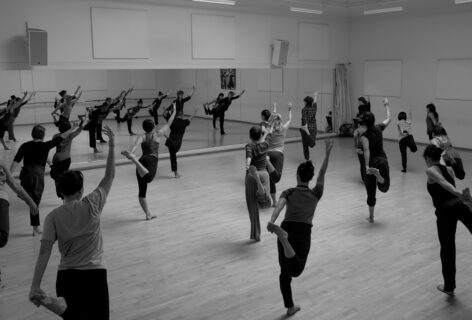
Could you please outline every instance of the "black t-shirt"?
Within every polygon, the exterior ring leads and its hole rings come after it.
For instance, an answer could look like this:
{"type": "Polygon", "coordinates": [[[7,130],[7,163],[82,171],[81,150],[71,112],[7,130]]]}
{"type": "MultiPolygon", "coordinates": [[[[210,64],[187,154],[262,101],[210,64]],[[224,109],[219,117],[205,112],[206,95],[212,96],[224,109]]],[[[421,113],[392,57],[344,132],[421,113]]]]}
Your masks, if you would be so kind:
{"type": "Polygon", "coordinates": [[[362,104],[358,106],[358,116],[360,116],[366,112],[370,112],[371,111],[371,107],[370,103],[366,103],[368,104],[362,104]]]}
{"type": "Polygon", "coordinates": [[[37,141],[30,141],[22,144],[19,149],[14,159],[15,162],[19,163],[23,160],[23,165],[34,165],[45,166],[47,161],[49,150],[59,145],[63,138],[58,136],[47,142],[37,141]]]}
{"type": "Polygon", "coordinates": [[[170,136],[183,136],[185,132],[187,126],[189,126],[190,122],[188,119],[175,118],[170,127],[170,136]]]}
{"type": "Polygon", "coordinates": [[[189,96],[186,97],[181,99],[181,100],[176,99],[172,102],[176,104],[176,109],[177,113],[182,112],[183,112],[183,110],[185,102],[189,101],[192,98],[189,96]]]}
{"type": "Polygon", "coordinates": [[[154,110],[156,110],[160,108],[162,101],[168,96],[166,95],[165,95],[160,98],[159,97],[155,99],[152,103],[152,106],[154,110]]]}
{"type": "Polygon", "coordinates": [[[372,128],[368,130],[362,135],[367,138],[369,142],[370,160],[371,163],[374,158],[380,158],[378,157],[386,158],[386,154],[383,148],[383,136],[382,132],[386,129],[386,125],[382,123],[376,125],[372,128]]]}
{"type": "Polygon", "coordinates": [[[219,106],[224,112],[228,110],[233,100],[239,99],[240,95],[230,98],[228,97],[223,98],[219,104],[219,106]]]}

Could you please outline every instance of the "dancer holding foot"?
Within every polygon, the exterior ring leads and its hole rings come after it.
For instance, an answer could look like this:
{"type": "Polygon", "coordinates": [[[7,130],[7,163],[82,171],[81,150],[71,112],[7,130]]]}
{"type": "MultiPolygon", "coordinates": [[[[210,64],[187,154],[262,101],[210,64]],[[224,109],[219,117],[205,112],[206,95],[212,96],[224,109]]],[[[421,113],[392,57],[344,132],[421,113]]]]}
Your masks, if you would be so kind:
{"type": "Polygon", "coordinates": [[[15,142],[17,141],[14,132],[14,124],[16,120],[20,113],[22,107],[29,103],[30,100],[35,96],[36,92],[31,92],[26,100],[26,94],[23,98],[17,97],[14,98],[16,99],[12,103],[9,108],[9,115],[7,123],[7,127],[9,138],[9,140],[11,140],[15,142]]]}
{"type": "Polygon", "coordinates": [[[147,119],[143,121],[143,129],[146,133],[140,136],[133,145],[130,151],[123,151],[122,154],[132,161],[136,166],[136,174],[138,182],[139,194],[139,202],[146,216],[146,220],[150,220],[156,218],[156,216],[151,214],[148,208],[146,197],[147,189],[148,184],[152,182],[156,174],[158,163],[158,150],[162,139],[174,120],[176,112],[175,111],[175,103],[174,106],[174,110],[167,124],[158,130],[153,120],[147,119]],[[141,146],[142,152],[142,156],[138,159],[134,153],[139,146],[141,146]]]}
{"type": "MultiPolygon", "coordinates": [[[[73,132],[73,128],[67,131],[47,142],[43,142],[45,135],[45,128],[40,125],[35,125],[32,130],[32,136],[33,140],[22,144],[18,150],[11,165],[10,170],[13,174],[22,161],[24,163],[20,173],[20,184],[38,206],[39,206],[44,190],[44,183],[45,167],[48,157],[49,151],[53,148],[58,146],[61,141],[69,136],[73,132]]],[[[30,222],[33,229],[33,237],[41,233],[39,228],[40,222],[39,214],[32,211],[30,213],[30,222]]]]}
{"type": "Polygon", "coordinates": [[[409,148],[411,152],[415,153],[417,151],[417,147],[415,141],[411,132],[411,127],[412,123],[411,121],[412,117],[410,108],[409,115],[409,120],[407,120],[407,116],[405,112],[400,112],[398,115],[398,121],[397,127],[399,134],[399,146],[401,154],[402,164],[402,172],[406,174],[407,166],[407,148],[409,148]]]}
{"type": "Polygon", "coordinates": [[[384,106],[386,109],[387,115],[387,119],[375,126],[375,116],[370,112],[365,112],[361,118],[358,130],[361,135],[361,140],[365,163],[367,164],[366,168],[365,185],[367,193],[367,202],[369,209],[369,216],[367,219],[370,223],[374,223],[374,211],[376,203],[376,193],[377,187],[381,192],[385,193],[389,190],[390,184],[389,168],[386,154],[383,148],[383,136],[382,132],[391,123],[389,104],[387,97],[384,100],[384,106]]]}
{"type": "Polygon", "coordinates": [[[117,123],[123,122],[127,122],[128,131],[130,135],[135,135],[133,131],[132,130],[132,122],[134,117],[138,114],[141,109],[145,109],[151,107],[151,104],[146,106],[143,105],[143,100],[139,99],[136,106],[128,109],[124,117],[119,119],[117,123]]]}
{"type": "Polygon", "coordinates": [[[269,143],[268,154],[269,160],[272,165],[274,170],[268,167],[270,178],[270,193],[272,198],[272,202],[275,207],[276,201],[276,184],[281,180],[284,161],[284,144],[286,135],[291,123],[292,117],[292,103],[288,103],[288,110],[289,114],[288,117],[288,121],[284,124],[282,121],[282,116],[277,113],[276,104],[274,104],[273,117],[273,129],[271,133],[268,138],[269,143]]]}
{"type": "Polygon", "coordinates": [[[442,159],[445,165],[452,168],[454,172],[455,177],[462,181],[465,177],[465,173],[461,157],[457,151],[452,145],[451,139],[448,136],[446,131],[443,127],[439,126],[435,126],[432,131],[433,139],[431,140],[431,144],[435,145],[443,150],[442,159]]]}
{"type": "Polygon", "coordinates": [[[315,92],[313,97],[309,96],[305,97],[304,102],[305,106],[302,110],[302,120],[301,118],[302,126],[300,129],[302,139],[303,151],[305,160],[309,161],[310,157],[310,153],[309,148],[313,148],[316,144],[317,126],[316,120],[317,106],[318,92],[315,92]]]}
{"type": "Polygon", "coordinates": [[[114,135],[109,127],[104,127],[104,133],[108,136],[109,150],[104,177],[93,192],[82,198],[84,190],[84,183],[83,174],[79,171],[69,171],[59,177],[59,189],[64,198],[64,204],[49,213],[45,220],[45,226],[39,254],[34,272],[29,298],[36,306],[43,305],[58,314],[64,319],[84,319],[109,320],[109,299],[107,277],[107,271],[103,261],[103,243],[100,225],[100,218],[114,179],[115,171],[114,135]],[[61,258],[57,274],[56,291],[59,300],[47,296],[41,288],[42,279],[50,258],[53,245],[57,240],[61,258]]]}
{"type": "MultiPolygon", "coordinates": [[[[36,215],[38,214],[38,210],[37,206],[25,190],[19,185],[10,172],[4,163],[0,162],[0,248],[5,247],[8,241],[10,224],[9,223],[9,200],[7,190],[7,185],[16,193],[18,197],[24,201],[30,208],[30,212],[34,213],[36,215]]],[[[1,278],[0,281],[1,284],[1,278]]]]}
{"type": "Polygon", "coordinates": [[[292,296],[291,283],[292,279],[300,276],[305,267],[310,249],[311,243],[311,231],[313,223],[313,219],[317,205],[323,195],[324,189],[324,181],[333,144],[333,140],[326,140],[326,154],[322,165],[319,171],[316,186],[312,189],[309,188],[309,184],[315,173],[315,169],[311,161],[304,162],[297,168],[297,187],[285,190],[281,195],[270,221],[267,226],[268,231],[277,235],[278,239],[277,245],[281,272],[279,278],[280,288],[287,311],[287,316],[291,316],[300,310],[300,306],[294,304],[292,296]],[[279,227],[275,223],[279,215],[286,205],[287,207],[284,220],[279,227]]]}
{"type": "Polygon", "coordinates": [[[224,129],[225,112],[228,110],[234,100],[239,99],[245,92],[245,90],[242,90],[240,94],[236,96],[235,95],[233,91],[228,92],[228,96],[222,99],[219,104],[219,113],[218,115],[220,123],[220,131],[221,135],[225,135],[226,133],[224,129]]]}
{"type": "Polygon", "coordinates": [[[213,117],[213,122],[212,120],[213,128],[213,129],[217,130],[216,123],[216,121],[219,117],[222,112],[222,107],[221,109],[220,105],[224,97],[224,93],[220,93],[217,98],[212,101],[203,104],[204,110],[205,110],[205,114],[214,116],[213,117]],[[211,105],[211,110],[210,108],[211,105]]]}
{"type": "Polygon", "coordinates": [[[170,95],[170,92],[168,92],[165,94],[164,94],[160,91],[159,90],[157,98],[152,102],[151,109],[149,110],[149,114],[153,117],[155,125],[158,125],[159,121],[158,120],[158,111],[161,105],[163,100],[169,95],[170,95]]]}
{"type": "Polygon", "coordinates": [[[260,228],[259,209],[267,208],[271,206],[270,189],[270,179],[266,167],[270,162],[266,159],[269,146],[268,142],[266,140],[269,130],[263,132],[260,126],[253,126],[249,132],[251,142],[245,146],[246,154],[245,196],[251,224],[250,239],[257,241],[260,241],[260,228]]]}
{"type": "Polygon", "coordinates": [[[171,169],[174,174],[175,178],[180,178],[180,174],[178,173],[177,162],[177,154],[181,147],[186,128],[188,127],[198,111],[198,107],[196,107],[193,114],[189,119],[185,119],[183,113],[178,113],[177,106],[174,102],[173,107],[176,114],[175,118],[170,126],[170,134],[166,140],[165,144],[168,148],[170,156],[171,169]]]}
{"type": "Polygon", "coordinates": [[[452,169],[445,166],[440,163],[442,153],[442,149],[433,145],[428,145],[424,152],[424,158],[428,169],[426,170],[427,180],[427,189],[432,199],[436,211],[438,236],[441,248],[440,255],[442,266],[442,272],[444,280],[443,285],[438,285],[436,289],[450,296],[454,296],[454,291],[456,287],[455,277],[456,273],[456,264],[455,235],[458,221],[461,221],[472,234],[472,209],[470,205],[471,198],[469,188],[461,191],[456,188],[454,178],[454,174],[452,169]]]}
{"type": "MultiPolygon", "coordinates": [[[[55,122],[56,126],[58,126],[63,123],[67,122],[68,123],[73,108],[80,98],[82,94],[82,90],[78,95],[70,96],[65,94],[61,100],[65,101],[62,103],[58,103],[54,110],[51,114],[54,119],[56,119],[56,115],[60,114],[59,119],[55,122]]],[[[79,90],[81,86],[79,86],[77,90],[79,90]]]]}

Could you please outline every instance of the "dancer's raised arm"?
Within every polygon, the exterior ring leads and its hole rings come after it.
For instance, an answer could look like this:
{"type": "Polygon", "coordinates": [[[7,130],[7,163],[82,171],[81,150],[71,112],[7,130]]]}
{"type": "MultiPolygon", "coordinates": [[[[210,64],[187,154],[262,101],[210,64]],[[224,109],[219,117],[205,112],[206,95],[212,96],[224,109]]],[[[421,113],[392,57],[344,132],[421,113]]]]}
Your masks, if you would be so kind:
{"type": "Polygon", "coordinates": [[[324,188],[325,175],[327,171],[330,156],[334,143],[335,142],[331,139],[327,139],[326,141],[325,139],[325,157],[321,167],[319,171],[317,180],[315,188],[313,189],[315,192],[318,198],[321,198],[322,194],[323,194],[324,188]]]}
{"type": "Polygon", "coordinates": [[[291,102],[289,102],[288,107],[288,111],[289,113],[288,117],[288,121],[283,125],[285,129],[288,129],[290,126],[292,119],[292,112],[293,106],[291,102]]]}
{"type": "Polygon", "coordinates": [[[391,120],[391,115],[390,111],[388,98],[385,98],[383,102],[385,109],[386,107],[387,119],[382,122],[385,126],[386,127],[390,124],[391,120]]]}
{"type": "Polygon", "coordinates": [[[114,146],[115,148],[114,134],[110,127],[105,126],[103,132],[108,137],[109,141],[109,151],[107,159],[105,174],[99,185],[106,193],[108,195],[112,185],[115,175],[115,155],[114,146]]]}

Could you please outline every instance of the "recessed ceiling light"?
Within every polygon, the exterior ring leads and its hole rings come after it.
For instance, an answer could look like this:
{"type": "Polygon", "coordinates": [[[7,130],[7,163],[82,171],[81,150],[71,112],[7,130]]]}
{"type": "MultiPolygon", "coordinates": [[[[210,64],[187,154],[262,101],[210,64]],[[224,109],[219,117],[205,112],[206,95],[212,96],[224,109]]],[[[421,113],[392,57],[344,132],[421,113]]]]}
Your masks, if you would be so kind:
{"type": "Polygon", "coordinates": [[[455,4],[460,4],[471,3],[472,1],[472,0],[455,0],[455,4]]]}
{"type": "Polygon", "coordinates": [[[401,7],[391,7],[393,8],[376,9],[372,10],[368,10],[364,11],[364,15],[368,15],[377,14],[387,13],[403,11],[403,8],[401,7]]]}
{"type": "Polygon", "coordinates": [[[230,0],[192,0],[195,2],[209,3],[214,4],[235,5],[236,3],[236,1],[230,0]]]}
{"type": "Polygon", "coordinates": [[[290,11],[295,12],[307,13],[316,14],[323,14],[323,11],[319,10],[307,9],[306,8],[290,7],[290,11]]]}

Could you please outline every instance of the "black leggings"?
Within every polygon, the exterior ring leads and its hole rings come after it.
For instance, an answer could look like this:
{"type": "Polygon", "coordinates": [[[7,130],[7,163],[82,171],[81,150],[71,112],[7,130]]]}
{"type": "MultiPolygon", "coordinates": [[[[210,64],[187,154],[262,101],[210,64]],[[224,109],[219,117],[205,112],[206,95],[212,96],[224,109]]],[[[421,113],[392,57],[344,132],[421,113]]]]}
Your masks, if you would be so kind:
{"type": "Polygon", "coordinates": [[[158,162],[158,157],[151,155],[144,155],[138,160],[149,172],[145,176],[141,177],[136,169],[136,174],[138,182],[139,194],[139,198],[146,198],[147,190],[147,185],[152,182],[156,174],[158,162]]]}
{"type": "Polygon", "coordinates": [[[92,119],[84,128],[84,130],[87,130],[89,134],[89,144],[90,148],[96,149],[96,137],[97,123],[93,120],[92,119]]]}
{"type": "Polygon", "coordinates": [[[274,167],[275,171],[271,173],[270,174],[270,193],[275,195],[276,191],[276,184],[280,181],[282,174],[283,167],[284,161],[284,155],[282,152],[274,151],[269,151],[268,154],[270,161],[274,167]]]}
{"type": "Polygon", "coordinates": [[[437,229],[441,247],[440,254],[442,266],[442,272],[444,280],[444,290],[449,291],[453,291],[456,287],[455,279],[456,271],[456,259],[455,236],[458,221],[461,221],[468,229],[472,234],[472,212],[461,200],[452,200],[436,210],[437,222],[437,229]]]}
{"type": "Polygon", "coordinates": [[[5,247],[8,241],[9,235],[9,203],[8,201],[4,199],[0,199],[0,248],[5,247]]]}
{"type": "MultiPolygon", "coordinates": [[[[44,188],[44,174],[45,168],[41,166],[36,165],[32,166],[31,165],[25,165],[22,169],[20,173],[20,183],[23,188],[28,194],[36,205],[39,207],[40,202],[43,194],[44,188]]],[[[31,226],[40,226],[40,219],[39,214],[33,214],[30,208],[30,222],[31,226]]]]}
{"type": "Polygon", "coordinates": [[[382,184],[378,183],[375,176],[370,174],[366,174],[365,179],[365,184],[367,192],[367,203],[369,207],[374,207],[376,204],[376,191],[378,186],[379,191],[385,193],[389,190],[390,184],[389,168],[387,159],[382,157],[377,157],[379,158],[374,158],[371,162],[370,167],[379,169],[380,173],[384,180],[382,184]]]}
{"type": "Polygon", "coordinates": [[[68,270],[59,270],[57,275],[56,288],[57,296],[65,299],[68,307],[61,318],[68,320],[82,320],[86,319],[103,320],[109,320],[109,299],[107,279],[107,270],[103,269],[82,270],[70,269],[68,270]]]}
{"type": "Polygon", "coordinates": [[[50,175],[53,180],[55,181],[56,185],[56,194],[59,198],[63,198],[59,191],[57,183],[57,178],[62,174],[68,171],[70,167],[71,163],[71,158],[68,158],[61,161],[55,162],[51,167],[50,175]]]}
{"type": "Polygon", "coordinates": [[[172,172],[177,172],[177,153],[180,150],[183,138],[183,136],[179,136],[175,135],[171,136],[167,139],[165,144],[168,148],[170,156],[171,168],[172,172]]]}
{"type": "Polygon", "coordinates": [[[289,308],[294,306],[292,297],[291,284],[292,278],[298,277],[303,271],[305,267],[310,249],[311,243],[311,225],[304,223],[283,221],[280,227],[288,233],[288,241],[296,253],[294,257],[290,258],[285,258],[284,250],[280,240],[277,241],[278,249],[279,263],[281,270],[279,278],[280,289],[283,297],[285,307],[289,308]]]}
{"type": "Polygon", "coordinates": [[[317,132],[316,130],[310,131],[310,135],[309,135],[302,129],[298,130],[300,131],[302,139],[303,150],[304,156],[307,161],[310,159],[310,153],[309,148],[313,148],[316,144],[316,138],[317,132]]]}
{"type": "Polygon", "coordinates": [[[360,154],[358,153],[357,155],[359,160],[360,168],[360,172],[362,180],[365,184],[366,172],[366,166],[364,154],[360,154]]]}
{"type": "Polygon", "coordinates": [[[409,135],[399,140],[399,146],[401,154],[402,163],[402,167],[406,172],[407,166],[407,149],[408,147],[412,153],[413,151],[413,153],[417,151],[417,146],[414,139],[412,135],[409,135]]]}

